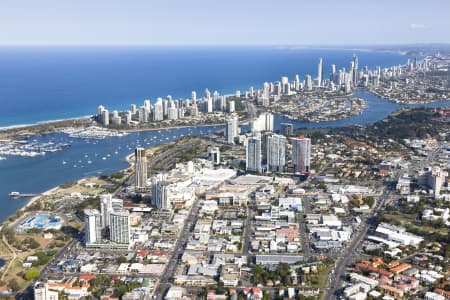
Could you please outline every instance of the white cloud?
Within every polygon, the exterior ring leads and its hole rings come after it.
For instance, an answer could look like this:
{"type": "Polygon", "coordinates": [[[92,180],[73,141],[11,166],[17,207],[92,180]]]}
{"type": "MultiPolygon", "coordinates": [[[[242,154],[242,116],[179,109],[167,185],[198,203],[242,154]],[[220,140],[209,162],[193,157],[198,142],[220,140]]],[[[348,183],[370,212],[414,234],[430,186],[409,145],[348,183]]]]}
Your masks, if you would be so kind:
{"type": "Polygon", "coordinates": [[[411,25],[410,23],[410,28],[414,30],[415,29],[423,29],[427,27],[423,24],[419,24],[413,23],[411,25]]]}

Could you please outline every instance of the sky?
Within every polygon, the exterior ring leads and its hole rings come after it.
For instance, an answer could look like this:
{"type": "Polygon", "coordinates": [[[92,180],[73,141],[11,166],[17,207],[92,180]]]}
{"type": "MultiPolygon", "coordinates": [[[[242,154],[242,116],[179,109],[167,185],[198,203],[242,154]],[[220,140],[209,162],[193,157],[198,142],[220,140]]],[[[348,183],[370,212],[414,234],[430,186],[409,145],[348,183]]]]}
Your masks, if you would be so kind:
{"type": "Polygon", "coordinates": [[[216,45],[361,45],[427,43],[450,43],[450,0],[443,0],[283,0],[279,1],[269,0],[119,0],[0,0],[0,45],[216,45]]]}

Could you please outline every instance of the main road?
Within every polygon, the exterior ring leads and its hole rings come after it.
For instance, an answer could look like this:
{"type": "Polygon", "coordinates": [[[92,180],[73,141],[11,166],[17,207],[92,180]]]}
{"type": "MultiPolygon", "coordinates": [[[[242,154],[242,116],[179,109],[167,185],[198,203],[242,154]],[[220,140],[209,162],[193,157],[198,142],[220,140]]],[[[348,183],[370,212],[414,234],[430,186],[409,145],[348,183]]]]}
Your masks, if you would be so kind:
{"type": "Polygon", "coordinates": [[[360,246],[364,240],[370,227],[370,226],[374,225],[375,218],[379,210],[383,207],[386,200],[390,195],[390,193],[386,188],[383,193],[379,198],[374,208],[371,213],[367,216],[366,221],[359,230],[356,235],[349,244],[348,244],[343,253],[338,259],[332,271],[330,279],[329,286],[326,290],[326,293],[323,299],[328,300],[336,299],[336,293],[339,287],[340,281],[341,283],[341,278],[345,271],[345,268],[352,262],[355,257],[355,252],[360,246]]]}
{"type": "Polygon", "coordinates": [[[185,222],[184,226],[175,245],[171,258],[164,270],[155,289],[154,295],[154,299],[161,300],[170,286],[169,280],[173,277],[177,267],[179,258],[184,252],[185,245],[189,236],[189,232],[191,228],[196,222],[197,217],[199,209],[199,203],[201,199],[197,198],[194,203],[192,207],[189,215],[185,222]]]}

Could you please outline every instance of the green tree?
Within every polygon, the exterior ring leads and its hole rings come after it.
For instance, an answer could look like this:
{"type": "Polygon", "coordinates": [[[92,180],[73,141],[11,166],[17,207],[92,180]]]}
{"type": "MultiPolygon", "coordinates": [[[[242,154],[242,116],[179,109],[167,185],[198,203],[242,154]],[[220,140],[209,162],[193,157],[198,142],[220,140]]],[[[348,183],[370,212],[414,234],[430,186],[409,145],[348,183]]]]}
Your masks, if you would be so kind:
{"type": "Polygon", "coordinates": [[[25,273],[24,278],[24,279],[28,281],[39,278],[40,277],[40,273],[39,271],[35,269],[30,269],[32,270],[29,270],[25,273]]]}
{"type": "Polygon", "coordinates": [[[117,258],[117,263],[121,264],[122,263],[126,263],[127,261],[126,257],[122,256],[121,256],[117,258]]]}
{"type": "Polygon", "coordinates": [[[371,209],[375,203],[375,198],[372,196],[368,196],[366,197],[365,197],[363,201],[364,201],[365,205],[366,203],[371,209]]]}

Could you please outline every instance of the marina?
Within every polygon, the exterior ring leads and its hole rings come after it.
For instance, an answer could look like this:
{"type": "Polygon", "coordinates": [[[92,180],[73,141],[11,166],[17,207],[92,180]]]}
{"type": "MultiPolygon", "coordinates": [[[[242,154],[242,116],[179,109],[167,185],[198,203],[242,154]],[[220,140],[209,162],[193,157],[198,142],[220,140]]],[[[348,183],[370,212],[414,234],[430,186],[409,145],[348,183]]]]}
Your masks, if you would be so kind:
{"type": "Polygon", "coordinates": [[[206,127],[190,127],[147,131],[131,132],[125,135],[99,139],[82,138],[70,137],[67,133],[57,132],[51,134],[28,137],[29,141],[36,140],[35,143],[42,144],[50,142],[57,144],[70,144],[63,151],[49,152],[45,155],[41,155],[33,157],[21,156],[6,156],[7,159],[0,162],[0,201],[5,207],[0,213],[0,221],[4,220],[18,209],[23,207],[30,199],[21,197],[12,201],[8,194],[12,191],[23,191],[26,181],[26,192],[35,193],[42,193],[58,185],[72,181],[76,181],[87,176],[99,176],[116,172],[129,166],[125,159],[126,156],[133,152],[136,147],[151,147],[159,144],[171,142],[183,137],[194,135],[201,135],[216,132],[223,130],[224,126],[208,126],[206,127]]]}
{"type": "Polygon", "coordinates": [[[25,140],[21,140],[5,141],[0,143],[0,160],[5,160],[9,156],[35,157],[39,156],[43,156],[48,153],[52,153],[60,151],[70,146],[70,144],[61,142],[55,143],[52,141],[39,142],[39,141],[35,139],[31,140],[27,138],[25,140]]]}
{"type": "Polygon", "coordinates": [[[127,135],[128,133],[99,127],[95,126],[91,126],[86,128],[79,127],[81,128],[76,128],[72,127],[61,130],[61,132],[65,133],[71,138],[91,139],[100,140],[110,137],[122,137],[127,135]]]}

